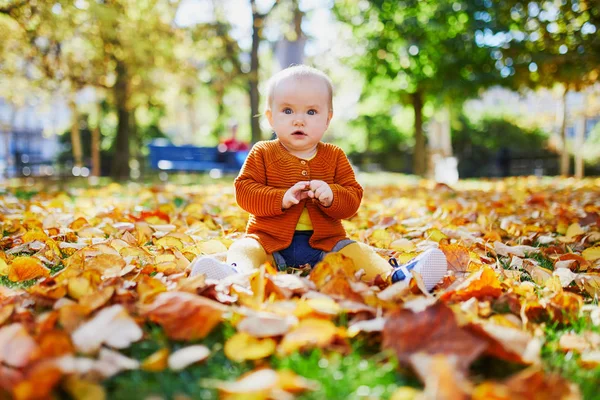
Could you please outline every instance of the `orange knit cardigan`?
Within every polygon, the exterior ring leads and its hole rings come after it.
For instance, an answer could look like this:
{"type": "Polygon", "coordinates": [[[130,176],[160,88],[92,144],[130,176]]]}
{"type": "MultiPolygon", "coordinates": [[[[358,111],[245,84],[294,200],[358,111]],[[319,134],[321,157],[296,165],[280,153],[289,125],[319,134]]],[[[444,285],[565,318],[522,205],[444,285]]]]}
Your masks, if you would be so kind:
{"type": "Polygon", "coordinates": [[[314,248],[330,252],[337,241],[348,238],[340,220],[350,218],[357,212],[362,198],[363,190],[356,180],[354,172],[344,152],[336,145],[319,142],[315,157],[310,160],[303,160],[289,153],[277,139],[255,143],[235,182],[235,197],[238,205],[251,214],[246,229],[247,236],[258,240],[268,254],[289,247],[298,221],[303,209],[307,208],[314,230],[309,243],[314,248]],[[306,199],[286,210],[282,210],[282,200],[286,191],[298,181],[323,180],[329,184],[333,193],[333,201],[330,207],[324,207],[315,199],[306,199]]]}

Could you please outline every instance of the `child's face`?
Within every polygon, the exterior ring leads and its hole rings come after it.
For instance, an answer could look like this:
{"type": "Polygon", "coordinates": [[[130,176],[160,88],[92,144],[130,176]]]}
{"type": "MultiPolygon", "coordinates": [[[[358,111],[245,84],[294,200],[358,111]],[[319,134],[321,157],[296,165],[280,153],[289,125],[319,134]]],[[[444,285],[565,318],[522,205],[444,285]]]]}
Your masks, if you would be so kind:
{"type": "Polygon", "coordinates": [[[327,84],[317,77],[308,77],[296,78],[286,78],[278,84],[273,94],[271,109],[266,111],[267,118],[282,144],[290,151],[297,152],[310,151],[318,144],[327,129],[332,116],[332,111],[329,106],[330,100],[327,84]]]}

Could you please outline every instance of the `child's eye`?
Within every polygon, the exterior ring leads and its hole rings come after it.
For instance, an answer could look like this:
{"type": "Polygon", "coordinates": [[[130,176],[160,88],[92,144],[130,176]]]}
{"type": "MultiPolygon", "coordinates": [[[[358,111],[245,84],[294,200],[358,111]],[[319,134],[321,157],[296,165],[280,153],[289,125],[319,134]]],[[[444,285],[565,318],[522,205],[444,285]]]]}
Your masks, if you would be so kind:
{"type": "Polygon", "coordinates": [[[291,114],[292,112],[293,111],[289,108],[284,108],[283,111],[285,114],[291,114]]]}
{"type": "Polygon", "coordinates": [[[308,114],[311,115],[316,115],[317,113],[317,111],[313,109],[309,109],[311,110],[308,110],[308,114]]]}

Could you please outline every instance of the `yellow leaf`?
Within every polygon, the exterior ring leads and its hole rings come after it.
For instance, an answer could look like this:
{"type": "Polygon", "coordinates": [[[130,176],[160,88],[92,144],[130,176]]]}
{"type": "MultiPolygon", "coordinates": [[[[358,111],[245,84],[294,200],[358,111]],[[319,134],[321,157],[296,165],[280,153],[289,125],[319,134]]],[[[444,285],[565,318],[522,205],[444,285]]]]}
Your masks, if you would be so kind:
{"type": "Polygon", "coordinates": [[[49,269],[45,268],[40,260],[34,257],[16,257],[11,264],[8,275],[9,279],[14,282],[28,280],[41,277],[47,277],[51,275],[49,269]]]}
{"type": "Polygon", "coordinates": [[[274,353],[276,346],[276,342],[270,338],[258,339],[244,332],[238,332],[225,343],[224,350],[226,356],[230,359],[237,362],[242,362],[248,360],[259,360],[270,356],[274,353]]]}
{"type": "Polygon", "coordinates": [[[169,348],[162,348],[152,354],[142,361],[141,365],[141,369],[148,371],[158,372],[163,370],[167,368],[169,355],[169,348]]]}
{"type": "Polygon", "coordinates": [[[0,275],[8,275],[10,269],[6,262],[1,258],[0,259],[0,275]]]}
{"type": "Polygon", "coordinates": [[[448,239],[447,235],[446,235],[436,228],[431,228],[433,229],[429,229],[426,233],[426,239],[440,243],[439,242],[443,239],[448,239]]]}
{"type": "Polygon", "coordinates": [[[175,248],[179,250],[182,250],[184,246],[182,242],[178,239],[170,236],[165,236],[156,241],[156,245],[161,247],[164,249],[168,249],[175,248]]]}
{"type": "Polygon", "coordinates": [[[102,400],[106,399],[106,394],[102,385],[86,380],[80,378],[74,375],[66,377],[62,385],[66,392],[75,400],[102,400]]]}
{"type": "Polygon", "coordinates": [[[389,231],[385,229],[375,229],[369,238],[370,243],[374,246],[380,248],[389,248],[390,244],[392,241],[392,237],[389,231]]]}
{"type": "Polygon", "coordinates": [[[415,244],[411,241],[407,239],[403,238],[399,239],[397,239],[390,243],[390,244],[389,248],[396,251],[405,253],[406,252],[413,252],[417,249],[416,248],[415,244]]]}
{"type": "Polygon", "coordinates": [[[583,250],[582,255],[585,260],[590,261],[594,261],[598,259],[600,259],[600,246],[594,246],[583,250]]]}
{"type": "Polygon", "coordinates": [[[565,236],[570,239],[575,238],[573,237],[577,236],[581,235],[585,233],[582,229],[578,223],[572,223],[568,228],[565,236]]]}
{"type": "Polygon", "coordinates": [[[299,321],[301,322],[284,337],[278,348],[278,353],[285,355],[304,348],[308,346],[315,346],[321,348],[326,346],[331,343],[338,333],[338,329],[331,321],[321,319],[310,318],[299,321]]]}
{"type": "Polygon", "coordinates": [[[393,393],[390,399],[391,400],[414,400],[418,398],[422,395],[422,391],[419,390],[411,387],[400,387],[393,393]]]}
{"type": "Polygon", "coordinates": [[[217,240],[209,240],[205,242],[198,243],[197,246],[201,253],[206,254],[213,254],[225,252],[227,251],[227,248],[221,241],[217,240]]]}
{"type": "Polygon", "coordinates": [[[44,242],[50,238],[42,231],[38,230],[33,230],[24,234],[22,238],[23,242],[24,243],[28,243],[34,241],[39,241],[44,242]]]}

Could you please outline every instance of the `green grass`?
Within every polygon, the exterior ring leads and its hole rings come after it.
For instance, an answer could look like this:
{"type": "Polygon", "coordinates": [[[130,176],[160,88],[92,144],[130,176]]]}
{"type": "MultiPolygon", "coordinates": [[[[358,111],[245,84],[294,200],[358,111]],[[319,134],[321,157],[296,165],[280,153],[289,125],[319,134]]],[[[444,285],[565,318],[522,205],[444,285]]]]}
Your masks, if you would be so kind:
{"type": "MultiPolygon", "coordinates": [[[[290,369],[304,377],[318,382],[320,387],[318,391],[302,393],[298,399],[354,399],[363,398],[367,395],[373,398],[388,398],[399,385],[418,386],[417,379],[400,376],[395,358],[380,352],[378,343],[369,343],[365,340],[357,340],[352,345],[352,351],[346,355],[333,351],[324,352],[316,349],[282,358],[275,356],[271,357],[270,364],[273,369],[290,369]]],[[[157,373],[140,370],[124,372],[104,382],[108,399],[143,399],[152,395],[171,398],[178,394],[184,394],[194,399],[219,399],[216,389],[202,387],[202,381],[206,379],[233,381],[243,374],[254,369],[254,364],[250,362],[238,363],[228,360],[223,351],[223,343],[235,333],[235,329],[226,323],[215,329],[208,337],[197,343],[202,343],[211,349],[211,357],[202,363],[193,365],[180,372],[174,372],[167,369],[157,373]]],[[[169,340],[158,325],[147,325],[145,340],[134,344],[128,349],[121,351],[125,355],[141,361],[159,349],[167,347],[173,351],[191,343],[182,343],[169,340]]]]}
{"type": "Polygon", "coordinates": [[[11,281],[8,277],[9,276],[0,276],[0,285],[10,288],[17,288],[21,289],[28,288],[32,286],[37,283],[38,279],[36,278],[28,280],[16,282],[11,281]]]}
{"type": "Polygon", "coordinates": [[[271,363],[275,369],[289,369],[306,378],[318,382],[320,387],[318,391],[308,391],[297,397],[304,400],[378,398],[387,399],[400,386],[409,386],[418,387],[419,383],[415,377],[401,374],[395,357],[385,352],[381,352],[363,340],[359,340],[352,343],[351,352],[345,355],[338,352],[326,352],[316,349],[303,353],[296,353],[284,358],[273,357],[271,363]]]}
{"type": "Polygon", "coordinates": [[[539,263],[540,267],[550,270],[554,270],[554,264],[551,260],[540,253],[529,253],[525,254],[526,258],[529,258],[533,259],[539,263]]]}
{"type": "Polygon", "coordinates": [[[577,384],[580,388],[584,399],[589,400],[596,399],[600,399],[600,392],[598,392],[598,383],[600,380],[600,367],[589,369],[582,367],[579,363],[580,355],[576,352],[565,352],[558,347],[560,337],[565,333],[571,332],[580,333],[584,331],[592,331],[600,334],[600,327],[594,326],[587,318],[581,318],[566,326],[557,324],[548,325],[545,331],[547,340],[542,349],[542,358],[545,369],[549,372],[555,372],[577,384]]]}
{"type": "MultiPolygon", "coordinates": [[[[128,400],[137,399],[144,399],[153,395],[171,398],[178,394],[185,394],[195,399],[218,399],[217,390],[200,387],[200,381],[207,378],[225,380],[234,380],[244,373],[252,370],[252,365],[248,363],[235,363],[227,359],[223,351],[223,344],[233,333],[233,328],[227,325],[223,325],[216,328],[207,338],[198,342],[211,349],[211,356],[202,363],[193,365],[182,371],[176,372],[166,369],[160,372],[153,372],[138,370],[124,372],[104,382],[107,393],[107,398],[128,400]]],[[[191,342],[183,343],[169,340],[159,326],[149,324],[146,328],[147,338],[122,351],[124,355],[141,361],[159,349],[167,347],[173,351],[191,344],[191,342]]]]}

